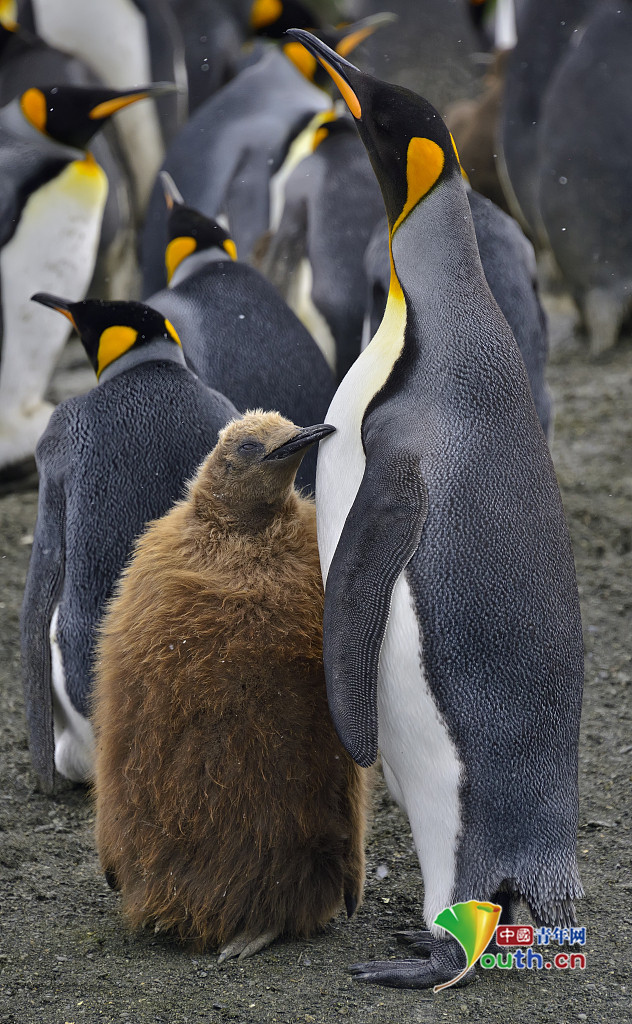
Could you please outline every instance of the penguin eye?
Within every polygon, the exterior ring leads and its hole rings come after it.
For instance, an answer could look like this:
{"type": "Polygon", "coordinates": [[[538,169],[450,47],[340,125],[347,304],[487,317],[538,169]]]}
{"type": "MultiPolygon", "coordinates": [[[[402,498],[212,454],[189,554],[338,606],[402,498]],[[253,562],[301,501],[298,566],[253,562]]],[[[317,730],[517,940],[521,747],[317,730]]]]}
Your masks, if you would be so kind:
{"type": "Polygon", "coordinates": [[[238,451],[248,453],[262,449],[262,445],[260,443],[251,441],[247,441],[240,444],[238,451]]]}

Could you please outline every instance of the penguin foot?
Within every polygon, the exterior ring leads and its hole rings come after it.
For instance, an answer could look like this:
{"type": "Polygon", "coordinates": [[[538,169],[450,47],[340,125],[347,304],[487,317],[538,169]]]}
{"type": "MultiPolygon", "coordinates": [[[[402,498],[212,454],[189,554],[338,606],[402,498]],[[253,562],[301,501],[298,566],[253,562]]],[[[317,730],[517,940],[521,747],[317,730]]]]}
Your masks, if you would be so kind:
{"type": "Polygon", "coordinates": [[[241,960],[250,957],[272,943],[277,937],[279,933],[275,930],[269,930],[257,936],[247,933],[242,933],[235,937],[231,942],[224,946],[220,952],[218,959],[218,963],[222,963],[226,960],[237,957],[241,960]]]}
{"type": "MultiPolygon", "coordinates": [[[[456,940],[444,940],[432,939],[430,954],[428,960],[405,960],[375,961],[352,965],[349,970],[355,980],[397,988],[425,989],[450,981],[459,976],[466,966],[466,958],[464,950],[456,940]]],[[[475,979],[475,970],[473,966],[455,985],[462,987],[475,979]]]]}
{"type": "MultiPolygon", "coordinates": [[[[426,957],[431,955],[432,943],[435,941],[430,930],[412,930],[408,931],[399,931],[394,933],[394,937],[401,943],[407,946],[420,956],[426,957]]],[[[486,948],[486,952],[495,954],[499,952],[506,952],[506,948],[498,945],[493,938],[486,948]]]]}

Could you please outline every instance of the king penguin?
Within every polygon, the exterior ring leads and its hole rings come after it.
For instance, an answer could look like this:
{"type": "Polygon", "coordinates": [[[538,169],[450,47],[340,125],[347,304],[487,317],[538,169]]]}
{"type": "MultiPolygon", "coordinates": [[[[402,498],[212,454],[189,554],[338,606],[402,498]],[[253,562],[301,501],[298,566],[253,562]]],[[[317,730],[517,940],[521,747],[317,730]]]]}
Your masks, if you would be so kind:
{"type": "Polygon", "coordinates": [[[354,116],[384,196],[389,225],[392,272],[386,312],[377,333],[341,383],[326,417],[337,430],[319,454],[316,492],[319,549],[325,582],[324,657],[330,707],[342,742],[359,764],[372,764],[380,747],[388,789],[408,814],[424,882],[428,959],[364,963],[351,968],[358,979],[399,987],[422,988],[453,980],[464,973],[464,950],[433,923],[441,911],[461,901],[494,899],[510,917],[517,898],[523,897],[538,924],[568,924],[574,920],[573,899],[582,893],[576,860],[578,739],[583,675],[582,633],[572,551],[554,471],[516,343],[485,281],[458,159],[449,133],[438,113],[418,95],[366,75],[304,31],[292,31],[329,70],[354,116]]]}
{"type": "MultiPolygon", "coordinates": [[[[257,270],[238,260],[235,243],[218,223],[185,205],[172,179],[162,171],[166,199],[169,207],[166,267],[170,287],[148,298],[149,304],[169,319],[179,334],[188,366],[202,381],[226,395],[241,412],[255,408],[275,410],[295,422],[320,422],[336,390],[333,375],[315,341],[273,287],[257,270]]],[[[297,486],[314,490],[316,467],[316,447],[307,452],[298,471],[297,486]]]]}
{"type": "Polygon", "coordinates": [[[0,292],[2,299],[2,360],[0,368],[0,467],[12,466],[32,456],[38,438],[46,426],[53,407],[42,400],[48,381],[69,332],[67,322],[50,329],[50,314],[40,313],[28,300],[34,288],[63,289],[84,295],[93,275],[108,184],[104,172],[86,148],[95,132],[111,114],[145,97],[164,91],[164,86],[145,86],[125,93],[101,87],[56,85],[44,88],[31,87],[0,110],[0,172],[4,186],[0,198],[0,292]]]}
{"type": "Polygon", "coordinates": [[[21,614],[23,683],[32,759],[43,790],[52,791],[55,771],[78,783],[92,777],[94,746],[90,721],[93,649],[96,627],[117,578],[146,522],[164,514],[183,493],[184,485],[214,445],[220,428],[239,413],[225,397],[209,389],[187,369],[177,333],[162,315],[137,302],[108,303],[97,299],[74,302],[41,293],[33,298],[63,314],[78,331],[99,379],[98,385],[89,393],[63,401],[55,410],[35,452],[40,479],[37,519],[21,614]]]}

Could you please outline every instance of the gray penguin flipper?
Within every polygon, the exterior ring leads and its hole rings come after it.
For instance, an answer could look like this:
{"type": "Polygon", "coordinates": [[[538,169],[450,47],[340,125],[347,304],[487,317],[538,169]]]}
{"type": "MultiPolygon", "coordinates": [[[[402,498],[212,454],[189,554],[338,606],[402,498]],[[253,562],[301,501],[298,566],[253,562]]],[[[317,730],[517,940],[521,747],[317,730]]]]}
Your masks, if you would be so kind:
{"type": "Polygon", "coordinates": [[[427,491],[422,477],[418,457],[409,452],[383,452],[381,457],[368,459],[363,479],[344,526],[331,564],[325,591],[323,651],[329,704],[335,727],[344,746],[359,765],[366,767],[375,762],[378,747],[377,688],[379,658],[388,619],[394,585],[418,546],[428,509],[427,491]]]}
{"type": "MultiPolygon", "coordinates": [[[[43,791],[49,793],[53,792],[55,776],[55,754],[51,665],[50,623],[63,586],[65,539],[65,499],[61,472],[54,479],[46,474],[39,459],[40,477],[37,522],[21,612],[21,647],[23,688],[32,762],[43,791]]],[[[38,452],[45,446],[58,444],[55,428],[59,418],[54,415],[38,446],[38,452]]]]}

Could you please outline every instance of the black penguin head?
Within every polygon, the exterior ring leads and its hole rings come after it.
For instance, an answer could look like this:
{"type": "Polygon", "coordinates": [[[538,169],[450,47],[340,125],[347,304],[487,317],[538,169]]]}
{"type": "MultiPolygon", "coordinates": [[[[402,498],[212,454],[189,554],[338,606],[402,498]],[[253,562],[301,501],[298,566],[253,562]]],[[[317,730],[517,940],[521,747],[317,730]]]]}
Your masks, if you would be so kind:
{"type": "Polygon", "coordinates": [[[133,348],[137,349],[156,340],[162,340],[181,347],[181,343],[173,326],[160,313],[138,302],[122,301],[85,300],[73,302],[45,293],[36,293],[32,299],[61,313],[69,320],[80,336],[85,349],[98,377],[112,363],[133,348]]]}
{"type": "Polygon", "coordinates": [[[159,83],[129,90],[114,90],[102,87],[59,85],[29,88],[20,96],[20,107],[26,120],[44,134],[63,144],[84,150],[95,133],[112,114],[139,100],[162,95],[175,89],[171,83],[159,83]]]}
{"type": "Polygon", "coordinates": [[[327,71],[337,85],[355,120],[381,188],[392,235],[413,208],[441,182],[451,176],[461,176],[461,169],[452,136],[438,113],[425,99],[406,89],[380,81],[364,73],[309,32],[292,29],[289,34],[309,49],[327,71]]]}
{"type": "Polygon", "coordinates": [[[308,448],[333,432],[334,427],[324,424],[300,428],[276,412],[248,411],[242,418],[230,422],[219,434],[216,446],[201,468],[192,486],[199,515],[215,519],[218,515],[227,522],[249,529],[261,529],[280,511],[290,495],[298,468],[308,448]]]}
{"type": "Polygon", "coordinates": [[[161,171],[160,176],[168,209],[167,230],[168,241],[165,252],[165,261],[168,283],[179,265],[188,255],[206,250],[219,249],[233,260],[237,260],[237,252],[235,244],[226,230],[213,219],[205,216],[193,208],[186,206],[171,176],[167,172],[161,171]]]}
{"type": "Polygon", "coordinates": [[[280,39],[287,30],[293,27],[312,29],[319,27],[320,19],[306,5],[297,0],[253,0],[250,11],[250,17],[249,22],[251,31],[258,35],[274,39],[280,39]]]}

